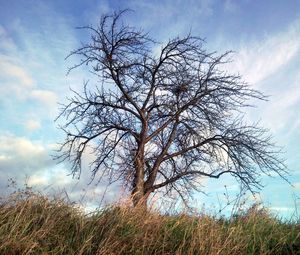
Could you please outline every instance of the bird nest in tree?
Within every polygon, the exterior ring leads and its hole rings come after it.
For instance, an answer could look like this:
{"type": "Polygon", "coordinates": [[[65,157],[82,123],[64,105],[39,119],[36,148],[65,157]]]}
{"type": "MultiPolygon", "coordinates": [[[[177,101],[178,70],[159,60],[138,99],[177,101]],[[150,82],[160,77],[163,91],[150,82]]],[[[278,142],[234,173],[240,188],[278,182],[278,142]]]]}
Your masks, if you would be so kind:
{"type": "Polygon", "coordinates": [[[188,85],[186,84],[182,84],[175,86],[172,90],[172,91],[175,95],[179,95],[188,91],[188,85]]]}

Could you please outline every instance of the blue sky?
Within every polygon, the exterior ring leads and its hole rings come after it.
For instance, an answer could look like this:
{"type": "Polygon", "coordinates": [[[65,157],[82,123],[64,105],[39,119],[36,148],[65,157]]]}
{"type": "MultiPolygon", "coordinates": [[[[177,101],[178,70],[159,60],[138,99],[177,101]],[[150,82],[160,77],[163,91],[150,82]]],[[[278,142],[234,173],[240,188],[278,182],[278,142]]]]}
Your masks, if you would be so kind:
{"type": "MultiPolygon", "coordinates": [[[[300,196],[300,169],[298,161],[300,154],[300,2],[295,0],[261,1],[240,0],[156,1],[137,0],[121,1],[62,1],[0,0],[0,192],[5,195],[10,191],[7,187],[9,177],[15,179],[20,186],[25,182],[46,192],[53,192],[65,188],[71,198],[78,201],[84,194],[87,206],[92,207],[98,203],[101,196],[106,189],[105,185],[88,184],[90,176],[88,170],[84,172],[80,181],[71,178],[67,164],[57,165],[51,158],[57,142],[62,139],[62,134],[53,119],[58,115],[58,102],[64,102],[66,97],[70,94],[69,87],[80,90],[85,79],[93,79],[86,69],[78,69],[66,77],[67,68],[76,62],[75,58],[65,61],[66,55],[90,37],[86,32],[74,29],[75,27],[97,23],[101,14],[127,8],[134,10],[125,17],[127,23],[147,30],[153,38],[163,42],[175,36],[185,35],[190,31],[195,35],[206,39],[206,50],[221,52],[233,50],[232,62],[227,67],[232,73],[240,73],[249,84],[270,96],[269,102],[255,102],[258,108],[248,109],[246,117],[251,121],[260,121],[261,125],[270,129],[276,143],[284,148],[286,163],[290,171],[289,179],[293,187],[277,177],[261,179],[265,186],[257,200],[261,200],[275,212],[284,216],[291,215],[300,196]]],[[[219,180],[204,180],[206,196],[197,196],[199,203],[218,207],[218,199],[224,202],[224,184],[231,196],[239,189],[229,177],[219,180]]],[[[118,199],[122,187],[118,186],[107,190],[106,202],[118,199]]]]}

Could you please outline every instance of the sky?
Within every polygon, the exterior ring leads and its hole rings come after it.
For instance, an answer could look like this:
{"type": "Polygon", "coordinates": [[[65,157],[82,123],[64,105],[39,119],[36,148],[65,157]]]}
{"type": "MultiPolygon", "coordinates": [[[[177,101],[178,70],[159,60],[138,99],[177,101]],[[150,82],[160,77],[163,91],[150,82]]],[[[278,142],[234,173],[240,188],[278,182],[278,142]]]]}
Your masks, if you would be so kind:
{"type": "MultiPolygon", "coordinates": [[[[63,134],[54,121],[59,112],[58,102],[63,103],[70,94],[70,88],[81,91],[84,80],[92,79],[91,75],[84,67],[66,75],[68,67],[76,63],[76,58],[64,59],[73,50],[79,47],[81,42],[89,42],[89,33],[75,28],[86,25],[96,25],[101,15],[128,8],[134,11],[124,17],[124,22],[148,31],[150,36],[163,43],[173,37],[186,35],[190,32],[205,39],[205,49],[222,53],[233,50],[232,62],[228,64],[228,71],[240,74],[250,86],[261,91],[270,97],[267,102],[254,102],[257,107],[246,110],[246,118],[253,122],[259,121],[260,125],[269,129],[277,145],[282,147],[289,172],[290,185],[277,176],[261,178],[264,187],[256,197],[248,196],[249,201],[263,202],[273,212],[283,217],[291,217],[295,211],[295,205],[300,204],[300,167],[298,162],[300,155],[300,2],[291,0],[264,1],[252,0],[184,0],[162,1],[134,0],[123,1],[95,0],[86,1],[72,0],[58,1],[28,0],[0,0],[0,197],[25,184],[46,193],[64,192],[72,200],[81,202],[88,208],[96,208],[101,201],[107,203],[119,200],[124,191],[120,185],[109,188],[103,183],[93,183],[89,185],[90,175],[86,166],[80,179],[73,179],[67,163],[58,164],[51,158],[58,143],[63,139],[63,134]],[[104,193],[105,199],[101,200],[104,193]],[[12,179],[16,184],[12,185],[12,179]]],[[[229,176],[219,180],[204,180],[206,195],[196,194],[194,203],[198,206],[205,204],[206,208],[220,208],[227,200],[227,195],[232,199],[238,190],[238,186],[229,176]]]]}

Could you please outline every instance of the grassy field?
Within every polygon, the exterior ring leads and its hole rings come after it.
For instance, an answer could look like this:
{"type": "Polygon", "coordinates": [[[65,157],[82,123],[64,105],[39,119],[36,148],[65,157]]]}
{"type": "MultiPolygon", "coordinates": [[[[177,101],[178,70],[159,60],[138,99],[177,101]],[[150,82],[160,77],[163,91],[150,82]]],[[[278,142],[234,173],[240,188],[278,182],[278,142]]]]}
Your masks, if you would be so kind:
{"type": "Polygon", "coordinates": [[[196,215],[192,216],[184,214],[169,216],[154,212],[146,212],[142,210],[118,205],[106,208],[87,215],[75,205],[69,204],[60,199],[50,199],[43,196],[28,192],[30,193],[17,193],[2,201],[0,205],[0,255],[35,254],[43,255],[50,254],[65,254],[103,254],[107,255],[120,254],[201,254],[214,255],[221,254],[225,255],[268,254],[281,255],[300,254],[300,220],[288,221],[283,221],[269,214],[267,210],[253,207],[237,216],[229,218],[216,217],[208,215],[196,215]]]}

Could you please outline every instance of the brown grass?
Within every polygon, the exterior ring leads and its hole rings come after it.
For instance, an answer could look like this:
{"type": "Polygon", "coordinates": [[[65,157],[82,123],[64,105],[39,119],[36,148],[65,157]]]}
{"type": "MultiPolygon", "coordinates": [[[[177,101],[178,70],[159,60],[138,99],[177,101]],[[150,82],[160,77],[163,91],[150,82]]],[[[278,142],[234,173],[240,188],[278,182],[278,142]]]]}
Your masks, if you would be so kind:
{"type": "Polygon", "coordinates": [[[100,210],[86,216],[81,209],[75,205],[69,204],[60,199],[50,199],[34,193],[17,193],[0,203],[0,254],[7,255],[28,254],[83,254],[101,254],[105,255],[130,254],[204,254],[211,255],[270,254],[279,255],[300,254],[300,221],[296,220],[292,222],[283,221],[269,214],[267,210],[254,207],[237,216],[229,218],[222,218],[203,214],[190,216],[186,214],[168,216],[155,212],[146,212],[138,208],[117,205],[100,210]]]}

